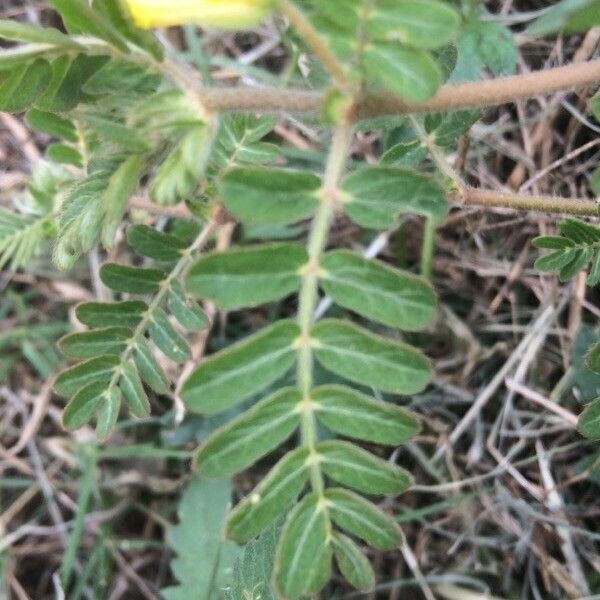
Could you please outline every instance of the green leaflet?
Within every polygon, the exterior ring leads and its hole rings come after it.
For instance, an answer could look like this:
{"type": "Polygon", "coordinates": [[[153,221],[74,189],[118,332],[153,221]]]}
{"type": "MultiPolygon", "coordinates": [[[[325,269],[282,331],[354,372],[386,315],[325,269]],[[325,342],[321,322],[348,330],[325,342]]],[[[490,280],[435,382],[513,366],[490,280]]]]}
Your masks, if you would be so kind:
{"type": "Polygon", "coordinates": [[[288,509],[305,487],[308,481],[308,466],[309,450],[305,447],[299,447],[289,453],[275,465],[266,477],[251,494],[232,511],[227,521],[226,530],[227,537],[239,543],[245,543],[258,535],[288,509]]]}
{"type": "Polygon", "coordinates": [[[72,165],[80,168],[83,167],[83,158],[79,151],[67,145],[58,143],[53,143],[46,147],[46,158],[55,163],[66,165],[72,165]]]}
{"type": "Polygon", "coordinates": [[[192,357],[191,351],[186,341],[177,332],[171,324],[164,310],[160,308],[155,308],[152,313],[151,321],[148,328],[151,339],[164,354],[175,362],[184,362],[192,357]]]}
{"type": "Polygon", "coordinates": [[[583,413],[579,416],[578,428],[582,435],[594,440],[600,440],[600,398],[587,405],[587,406],[583,413]]]}
{"type": "Polygon", "coordinates": [[[277,588],[284,598],[293,600],[307,594],[317,593],[329,579],[331,571],[332,550],[330,540],[330,523],[327,507],[318,494],[312,493],[304,497],[288,516],[281,537],[277,551],[274,576],[277,588]]]}
{"type": "Polygon", "coordinates": [[[138,294],[148,294],[156,292],[165,277],[165,273],[159,269],[132,267],[111,263],[102,266],[100,270],[100,277],[104,284],[111,289],[118,292],[124,292],[138,294]]]}
{"type": "Polygon", "coordinates": [[[595,344],[590,350],[587,356],[585,361],[588,368],[596,374],[600,375],[600,344],[595,344]]]}
{"type": "Polygon", "coordinates": [[[319,455],[319,463],[323,472],[336,482],[367,494],[401,494],[409,488],[412,482],[410,475],[403,469],[391,464],[348,442],[336,441],[320,442],[316,448],[319,455]]]}
{"type": "Polygon", "coordinates": [[[102,356],[80,363],[61,372],[56,379],[55,386],[56,391],[61,395],[67,397],[71,397],[78,391],[92,382],[101,381],[108,381],[120,363],[119,357],[112,355],[107,356],[102,356]]]}
{"type": "Polygon", "coordinates": [[[374,78],[400,96],[410,102],[424,102],[430,98],[436,93],[442,82],[442,74],[438,65],[431,55],[422,50],[404,47],[394,42],[374,42],[366,46],[364,50],[363,62],[365,67],[374,78]]]}
{"type": "Polygon", "coordinates": [[[54,28],[50,27],[41,27],[35,26],[12,19],[0,19],[0,38],[7,40],[51,45],[70,50],[81,50],[82,46],[73,39],[54,28]]]}
{"type": "Polygon", "coordinates": [[[142,384],[137,370],[132,362],[128,361],[122,365],[122,374],[119,381],[119,385],[128,408],[133,415],[139,418],[147,417],[150,413],[150,404],[142,384]]]}
{"type": "Polygon", "coordinates": [[[63,424],[67,429],[72,430],[79,428],[88,423],[93,417],[100,405],[107,399],[106,392],[106,384],[103,382],[92,382],[87,385],[78,392],[68,403],[63,412],[63,424]]]}
{"type": "Polygon", "coordinates": [[[52,77],[50,64],[41,58],[36,60],[22,64],[18,64],[8,71],[2,71],[2,77],[0,81],[0,111],[9,112],[20,112],[28,109],[47,88],[52,77]]]}
{"type": "Polygon", "coordinates": [[[142,379],[151,389],[160,394],[168,392],[169,387],[169,383],[167,378],[144,339],[138,338],[136,342],[134,353],[134,362],[142,379]]]}
{"type": "Polygon", "coordinates": [[[210,321],[207,315],[200,308],[195,301],[187,297],[181,285],[178,281],[173,281],[169,292],[168,301],[168,305],[171,312],[181,326],[188,331],[198,331],[206,328],[210,326],[210,321]]]}
{"type": "Polygon", "coordinates": [[[32,128],[52,136],[62,138],[71,142],[77,142],[78,139],[75,127],[72,121],[50,112],[46,112],[38,109],[32,108],[27,112],[26,117],[27,124],[32,128]]]}
{"type": "Polygon", "coordinates": [[[295,356],[294,343],[299,334],[299,326],[291,321],[281,321],[214,355],[201,363],[189,377],[182,389],[182,397],[191,411],[206,414],[221,412],[235,405],[255,393],[259,392],[285,374],[293,364],[295,356]]]}
{"type": "Polygon", "coordinates": [[[280,299],[298,289],[300,285],[300,269],[309,261],[306,249],[298,244],[268,244],[255,247],[243,248],[206,256],[200,259],[191,269],[187,281],[187,289],[196,297],[213,299],[220,307],[229,310],[256,306],[280,299]]]}
{"type": "Polygon", "coordinates": [[[420,48],[435,48],[440,47],[451,41],[458,33],[460,22],[460,18],[457,12],[447,4],[434,0],[379,0],[370,14],[367,29],[370,38],[399,42],[420,48]]]}
{"type": "Polygon", "coordinates": [[[568,32],[577,31],[585,31],[600,23],[600,0],[562,0],[546,12],[526,29],[526,35],[533,37],[541,37],[560,30],[564,29],[568,32]]]}
{"type": "Polygon", "coordinates": [[[374,505],[353,492],[339,488],[331,488],[325,491],[325,497],[328,501],[328,511],[333,521],[343,530],[363,540],[373,547],[383,550],[390,550],[399,546],[402,542],[402,532],[396,521],[383,512],[374,505]]]}
{"type": "Polygon", "coordinates": [[[286,388],[265,399],[229,424],[212,434],[199,451],[196,464],[202,474],[209,477],[230,476],[243,470],[277,447],[292,435],[300,423],[298,405],[301,400],[301,392],[293,388],[286,388]]]}
{"type": "Polygon", "coordinates": [[[158,231],[151,227],[144,225],[135,225],[128,228],[127,233],[127,243],[140,254],[158,261],[167,262],[172,262],[180,259],[184,250],[186,249],[186,244],[178,237],[158,231]]]}
{"type": "Polygon", "coordinates": [[[348,437],[385,445],[397,446],[405,443],[417,434],[420,428],[417,418],[409,412],[391,403],[375,400],[347,387],[335,385],[317,387],[311,394],[311,399],[316,403],[315,414],[320,423],[332,431],[348,437]]]}
{"type": "Polygon", "coordinates": [[[121,393],[118,388],[112,387],[108,395],[105,395],[98,411],[96,422],[96,434],[99,440],[103,441],[107,439],[113,431],[117,421],[121,405],[121,393]]]}
{"type": "Polygon", "coordinates": [[[91,302],[78,305],[75,310],[77,318],[81,323],[86,325],[91,328],[116,326],[121,327],[135,327],[141,319],[143,314],[148,308],[147,303],[140,301],[122,301],[124,302],[107,303],[91,302]]]}
{"type": "Polygon", "coordinates": [[[420,351],[408,345],[376,335],[355,325],[336,320],[325,320],[313,327],[312,336],[317,360],[327,369],[340,376],[355,382],[388,392],[403,394],[413,394],[423,390],[428,383],[431,375],[429,361],[420,351]]]}
{"type": "Polygon", "coordinates": [[[386,229],[392,226],[400,214],[414,213],[440,220],[446,215],[448,208],[444,193],[438,184],[427,175],[396,167],[375,167],[361,168],[349,176],[343,184],[345,210],[350,218],[363,227],[377,229],[386,229]]]}
{"type": "Polygon", "coordinates": [[[336,561],[341,572],[348,582],[354,587],[362,591],[371,591],[375,586],[375,575],[371,566],[368,560],[352,540],[339,532],[334,532],[332,540],[333,550],[336,561]]]}
{"type": "Polygon", "coordinates": [[[321,179],[310,172],[290,171],[257,167],[236,167],[227,172],[220,184],[221,197],[227,209],[236,217],[244,222],[256,224],[288,224],[309,217],[319,204],[318,193],[321,187],[321,179]]]}
{"type": "Polygon", "coordinates": [[[132,330],[122,327],[108,327],[102,329],[70,334],[59,340],[58,345],[62,352],[67,356],[75,358],[92,358],[100,356],[114,354],[119,355],[124,351],[132,335],[132,330]]]}
{"type": "Polygon", "coordinates": [[[374,260],[368,260],[355,253],[343,250],[326,253],[321,262],[321,266],[326,271],[321,280],[321,284],[325,292],[338,304],[373,320],[409,331],[416,331],[424,328],[430,323],[436,312],[436,298],[432,288],[423,278],[399,271],[374,260]]]}

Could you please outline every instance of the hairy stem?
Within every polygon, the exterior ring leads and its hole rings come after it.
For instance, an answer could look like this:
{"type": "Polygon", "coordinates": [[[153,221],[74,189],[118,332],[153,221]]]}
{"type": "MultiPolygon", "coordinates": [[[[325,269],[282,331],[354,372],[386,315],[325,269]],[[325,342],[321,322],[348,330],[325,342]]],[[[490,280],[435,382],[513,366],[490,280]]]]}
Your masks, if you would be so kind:
{"type": "MultiPolygon", "coordinates": [[[[303,396],[303,406],[301,430],[303,443],[313,452],[316,442],[316,426],[310,396],[314,381],[313,373],[314,363],[310,337],[318,298],[318,284],[321,258],[327,242],[329,230],[335,214],[335,205],[338,185],[342,175],[352,134],[352,128],[348,126],[340,126],[334,130],[333,139],[325,172],[320,205],[312,224],[308,244],[309,262],[303,275],[299,298],[298,322],[301,332],[297,369],[298,384],[303,396]]],[[[323,491],[323,479],[318,464],[313,462],[311,468],[311,483],[315,492],[323,491]]]]}

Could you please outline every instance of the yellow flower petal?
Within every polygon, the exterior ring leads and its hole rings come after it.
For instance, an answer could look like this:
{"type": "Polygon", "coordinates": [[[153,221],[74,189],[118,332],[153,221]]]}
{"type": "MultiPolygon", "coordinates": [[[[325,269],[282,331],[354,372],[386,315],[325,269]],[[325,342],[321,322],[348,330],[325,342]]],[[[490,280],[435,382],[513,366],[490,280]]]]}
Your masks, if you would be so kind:
{"type": "Polygon", "coordinates": [[[193,23],[203,26],[235,29],[255,26],[267,17],[277,0],[123,0],[137,26],[147,28],[171,26],[193,23]]]}

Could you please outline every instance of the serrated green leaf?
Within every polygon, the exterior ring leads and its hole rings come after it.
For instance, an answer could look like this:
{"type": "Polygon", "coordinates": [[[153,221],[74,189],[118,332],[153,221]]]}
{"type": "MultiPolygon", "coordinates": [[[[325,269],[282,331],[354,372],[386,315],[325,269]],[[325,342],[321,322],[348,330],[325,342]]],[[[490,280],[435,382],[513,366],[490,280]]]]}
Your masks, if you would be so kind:
{"type": "Polygon", "coordinates": [[[308,217],[313,213],[319,203],[318,193],[321,187],[321,179],[310,172],[270,169],[259,167],[236,167],[227,172],[220,182],[221,198],[227,209],[241,221],[254,224],[289,224],[308,217]]]}
{"type": "Polygon", "coordinates": [[[191,358],[191,351],[186,341],[181,337],[170,323],[166,314],[162,309],[158,308],[152,312],[151,319],[149,323],[149,333],[152,340],[165,355],[176,362],[183,362],[191,358]]]}
{"type": "Polygon", "coordinates": [[[125,402],[130,412],[135,416],[139,418],[146,418],[150,413],[150,404],[142,384],[137,370],[132,362],[128,361],[122,365],[122,374],[119,383],[125,402]]]}
{"type": "Polygon", "coordinates": [[[371,566],[368,560],[352,540],[339,532],[334,532],[332,540],[333,550],[335,558],[341,573],[350,584],[357,589],[363,591],[369,591],[373,589],[375,585],[375,575],[371,566]]]}
{"type": "Polygon", "coordinates": [[[275,465],[266,477],[249,496],[242,501],[231,513],[227,521],[226,530],[227,537],[239,543],[245,543],[258,535],[286,511],[297,498],[307,484],[309,475],[309,466],[308,461],[310,453],[307,447],[299,447],[288,454],[275,465]]]}
{"type": "Polygon", "coordinates": [[[169,383],[167,378],[144,339],[137,338],[134,354],[134,362],[143,381],[153,390],[159,394],[163,394],[167,392],[169,388],[169,383]]]}
{"type": "Polygon", "coordinates": [[[129,328],[119,327],[109,327],[101,329],[70,334],[60,339],[58,345],[62,352],[67,356],[75,358],[91,358],[114,354],[119,355],[125,350],[128,342],[132,336],[132,332],[129,328]]]}
{"type": "Polygon", "coordinates": [[[412,480],[409,474],[403,469],[387,462],[348,442],[334,440],[318,443],[315,449],[319,455],[319,463],[323,472],[329,477],[338,483],[364,493],[371,494],[402,494],[410,487],[412,480]]]}
{"type": "Polygon", "coordinates": [[[600,398],[589,404],[579,418],[578,428],[582,435],[594,440],[600,440],[600,398]]]}
{"type": "Polygon", "coordinates": [[[332,520],[343,530],[363,540],[371,546],[381,550],[390,550],[398,547],[402,542],[402,532],[396,521],[369,502],[353,492],[339,488],[331,488],[325,491],[325,497],[328,501],[328,509],[332,520]]]}
{"type": "Polygon", "coordinates": [[[392,227],[399,215],[407,213],[414,213],[440,220],[447,214],[448,206],[443,190],[428,176],[409,170],[392,167],[364,167],[349,176],[343,184],[345,207],[348,216],[361,226],[376,229],[386,229],[392,227]]]}
{"type": "Polygon", "coordinates": [[[112,387],[107,395],[105,395],[97,413],[96,424],[96,435],[100,441],[106,440],[111,434],[115,427],[119,414],[121,403],[121,394],[119,388],[112,387]]]}
{"type": "Polygon", "coordinates": [[[106,384],[103,382],[92,382],[87,385],[78,392],[68,403],[63,412],[63,425],[70,430],[75,430],[90,422],[96,412],[100,406],[106,399],[106,384]]]}
{"type": "Polygon", "coordinates": [[[282,533],[277,551],[274,576],[277,588],[282,597],[293,600],[304,595],[318,592],[329,580],[331,573],[332,550],[330,540],[330,523],[327,508],[317,493],[312,493],[305,497],[288,516],[282,533]]]}
{"type": "Polygon", "coordinates": [[[302,396],[299,390],[292,388],[286,388],[265,399],[229,424],[212,434],[199,451],[196,463],[200,472],[207,477],[229,476],[240,472],[283,443],[300,425],[300,413],[298,409],[302,396]]]}
{"type": "Polygon", "coordinates": [[[78,320],[83,324],[91,328],[106,327],[112,326],[133,328],[138,325],[144,313],[148,308],[147,303],[140,301],[125,301],[111,303],[93,302],[81,304],[76,307],[75,312],[78,320]]]}
{"type": "Polygon", "coordinates": [[[348,437],[385,445],[397,446],[406,442],[416,435],[420,428],[418,420],[410,412],[390,403],[372,399],[352,389],[336,385],[329,385],[316,388],[311,394],[311,400],[316,403],[315,414],[320,423],[332,431],[348,437]]]}
{"type": "Polygon", "coordinates": [[[62,371],[58,376],[55,383],[55,389],[61,396],[70,397],[78,391],[93,382],[102,381],[108,382],[115,370],[120,364],[119,357],[110,355],[108,356],[101,356],[78,364],[62,371]]]}
{"type": "Polygon", "coordinates": [[[220,307],[229,310],[256,306],[280,299],[298,289],[300,285],[301,269],[308,261],[308,254],[304,247],[297,244],[271,244],[232,250],[203,257],[191,268],[187,281],[187,289],[196,297],[213,299],[220,307]]]}
{"type": "Polygon", "coordinates": [[[210,326],[210,321],[208,317],[195,301],[186,296],[182,287],[178,281],[173,281],[169,292],[168,301],[169,309],[182,327],[189,331],[198,331],[206,328],[210,326]]]}
{"type": "Polygon", "coordinates": [[[20,112],[28,109],[44,91],[48,86],[52,76],[52,72],[49,63],[41,58],[30,62],[18,65],[7,71],[2,71],[2,77],[0,81],[0,111],[9,112],[20,112]]]}
{"type": "Polygon", "coordinates": [[[105,285],[114,291],[138,294],[149,294],[157,291],[161,283],[165,278],[165,273],[160,269],[133,267],[111,263],[107,263],[102,266],[100,270],[100,278],[105,285]]]}
{"type": "Polygon", "coordinates": [[[363,63],[365,68],[374,79],[406,100],[412,102],[424,102],[433,96],[439,88],[442,82],[442,73],[436,62],[430,54],[422,50],[405,47],[397,43],[389,42],[376,42],[365,45],[363,57],[363,63]]]}
{"type": "Polygon", "coordinates": [[[355,382],[388,392],[403,394],[413,394],[422,391],[430,380],[431,372],[429,362],[420,351],[406,344],[379,336],[350,323],[334,320],[325,320],[314,327],[311,335],[314,341],[315,354],[318,361],[327,369],[340,376],[355,382]]]}
{"type": "Polygon", "coordinates": [[[281,321],[214,355],[200,364],[187,380],[182,389],[182,398],[191,411],[207,414],[221,412],[235,405],[255,393],[259,392],[285,374],[294,363],[295,355],[294,343],[299,334],[299,326],[291,321],[281,321]]]}
{"type": "Polygon", "coordinates": [[[144,225],[133,225],[127,229],[127,240],[129,245],[140,254],[158,261],[168,262],[172,262],[181,258],[183,252],[186,248],[186,244],[179,238],[173,235],[158,231],[151,227],[144,225]]]}
{"type": "Polygon", "coordinates": [[[437,309],[435,294],[432,288],[424,279],[393,268],[374,260],[368,260],[357,254],[346,250],[327,252],[320,263],[325,272],[321,279],[321,284],[327,295],[340,305],[373,320],[409,331],[417,331],[427,326],[433,318],[437,309]]]}
{"type": "Polygon", "coordinates": [[[55,137],[63,138],[68,141],[73,142],[77,142],[78,138],[76,130],[72,121],[50,112],[43,111],[32,107],[27,113],[26,118],[27,123],[31,128],[55,137]]]}

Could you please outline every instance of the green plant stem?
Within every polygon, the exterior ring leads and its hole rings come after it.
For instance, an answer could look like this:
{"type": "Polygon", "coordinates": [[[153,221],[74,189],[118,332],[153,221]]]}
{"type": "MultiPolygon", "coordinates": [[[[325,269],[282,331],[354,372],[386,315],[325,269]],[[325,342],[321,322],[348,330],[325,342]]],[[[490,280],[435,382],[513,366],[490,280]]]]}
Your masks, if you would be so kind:
{"type": "MultiPolygon", "coordinates": [[[[301,332],[297,369],[298,384],[303,396],[303,403],[301,431],[303,443],[314,453],[316,441],[316,425],[310,396],[314,381],[314,361],[311,338],[311,333],[318,296],[318,286],[320,270],[320,261],[327,242],[329,230],[335,214],[335,205],[339,181],[342,176],[353,131],[351,126],[343,125],[335,129],[325,172],[320,205],[313,221],[308,242],[309,263],[303,274],[299,298],[298,322],[301,332]]],[[[314,491],[321,493],[324,487],[322,475],[318,465],[314,460],[311,464],[311,483],[314,491]]]]}
{"type": "Polygon", "coordinates": [[[282,0],[280,7],[282,14],[286,17],[297,32],[304,40],[326,67],[337,84],[343,86],[347,85],[348,82],[344,68],[335,55],[331,51],[323,38],[316,30],[304,14],[294,3],[289,0],[282,0]]]}
{"type": "Polygon", "coordinates": [[[424,233],[421,255],[421,272],[422,276],[428,279],[431,279],[433,268],[433,261],[435,252],[435,248],[437,225],[433,218],[430,217],[425,220],[424,233]]]}

